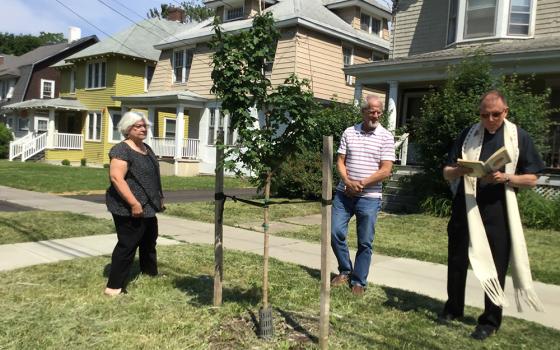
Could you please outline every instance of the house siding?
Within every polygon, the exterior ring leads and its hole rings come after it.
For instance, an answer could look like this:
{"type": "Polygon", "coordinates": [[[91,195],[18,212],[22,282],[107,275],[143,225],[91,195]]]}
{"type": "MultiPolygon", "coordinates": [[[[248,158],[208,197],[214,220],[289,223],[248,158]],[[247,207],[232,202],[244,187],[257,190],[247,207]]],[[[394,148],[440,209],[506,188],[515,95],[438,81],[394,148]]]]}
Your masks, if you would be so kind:
{"type": "Polygon", "coordinates": [[[117,59],[116,64],[116,72],[115,92],[117,96],[123,96],[144,93],[144,80],[146,63],[136,60],[134,61],[121,59],[117,59]]]}
{"type": "Polygon", "coordinates": [[[392,47],[394,57],[405,57],[411,55],[440,50],[444,48],[447,31],[448,1],[401,0],[399,3],[400,10],[397,17],[394,42],[392,47]]]}
{"type": "MultiPolygon", "coordinates": [[[[165,119],[176,119],[176,115],[174,112],[158,111],[157,126],[157,135],[154,137],[165,137],[165,119]]],[[[184,117],[184,134],[186,139],[189,131],[189,118],[190,120],[189,114],[187,110],[185,110],[184,117]]]]}
{"type": "Polygon", "coordinates": [[[88,108],[88,110],[100,110],[105,107],[108,106],[120,107],[120,102],[112,100],[111,96],[116,95],[115,80],[116,82],[116,70],[118,66],[116,58],[108,58],[106,61],[106,87],[98,89],[85,89],[86,75],[86,70],[87,64],[84,63],[77,66],[76,75],[77,73],[76,81],[76,96],[82,104],[88,108]]]}
{"type": "Polygon", "coordinates": [[[165,50],[161,52],[160,57],[155,69],[149,89],[151,91],[167,91],[171,90],[172,78],[172,71],[171,58],[174,50],[165,50]]]}
{"type": "MultiPolygon", "coordinates": [[[[354,92],[354,86],[346,84],[343,69],[342,43],[339,39],[330,38],[319,33],[303,28],[298,28],[297,39],[297,52],[296,73],[299,78],[308,78],[312,83],[312,89],[316,98],[329,99],[336,95],[337,99],[341,102],[348,102],[353,100],[354,92]]],[[[354,47],[354,63],[366,63],[371,56],[371,50],[354,47]]]]}
{"type": "Polygon", "coordinates": [[[348,7],[340,9],[334,9],[333,12],[343,19],[346,22],[356,29],[360,29],[360,8],[355,6],[351,7],[348,7]]]}
{"type": "Polygon", "coordinates": [[[213,82],[211,77],[212,67],[212,58],[213,52],[206,44],[198,44],[195,50],[191,67],[186,85],[187,89],[208,98],[212,98],[214,96],[210,92],[213,82]]]}
{"type": "Polygon", "coordinates": [[[535,37],[540,37],[544,36],[557,35],[560,33],[560,22],[558,19],[560,16],[560,1],[556,0],[538,0],[537,5],[536,17],[535,30],[535,37]]]}
{"type": "Polygon", "coordinates": [[[63,160],[66,159],[72,162],[79,162],[84,156],[84,150],[56,150],[46,150],[45,155],[45,159],[49,161],[63,160]]]}
{"type": "Polygon", "coordinates": [[[283,30],[280,38],[278,42],[275,54],[274,62],[270,79],[273,87],[275,87],[283,83],[290,75],[296,71],[296,45],[297,47],[296,31],[295,27],[290,29],[283,30]]]}
{"type": "Polygon", "coordinates": [[[37,99],[41,99],[41,79],[50,80],[54,81],[55,85],[54,98],[59,96],[60,73],[57,69],[49,67],[43,67],[45,68],[33,70],[34,71],[28,85],[27,90],[24,96],[24,100],[37,99]]]}

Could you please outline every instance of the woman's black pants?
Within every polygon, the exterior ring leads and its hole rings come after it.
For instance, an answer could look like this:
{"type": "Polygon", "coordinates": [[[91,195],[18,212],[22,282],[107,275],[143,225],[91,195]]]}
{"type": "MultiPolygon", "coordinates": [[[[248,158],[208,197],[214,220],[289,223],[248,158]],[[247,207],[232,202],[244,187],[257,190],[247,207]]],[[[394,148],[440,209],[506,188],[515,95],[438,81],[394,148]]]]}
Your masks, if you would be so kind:
{"type": "Polygon", "coordinates": [[[139,249],[139,259],[141,272],[145,274],[154,276],[158,274],[157,265],[156,246],[156,242],[158,235],[157,217],[139,218],[113,215],[114,221],[117,233],[118,241],[113,251],[111,265],[107,287],[113,289],[124,288],[126,280],[129,274],[135,255],[137,247],[139,249]]]}

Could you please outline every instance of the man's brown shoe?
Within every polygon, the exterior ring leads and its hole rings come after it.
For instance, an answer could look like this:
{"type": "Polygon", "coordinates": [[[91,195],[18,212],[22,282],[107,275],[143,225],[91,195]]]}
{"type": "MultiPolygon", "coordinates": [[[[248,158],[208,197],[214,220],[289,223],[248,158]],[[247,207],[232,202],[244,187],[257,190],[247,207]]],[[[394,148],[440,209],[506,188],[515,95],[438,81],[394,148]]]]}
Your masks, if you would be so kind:
{"type": "Polygon", "coordinates": [[[365,292],[365,288],[362,286],[357,284],[352,286],[352,294],[356,296],[363,296],[364,292],[365,292]]]}
{"type": "Polygon", "coordinates": [[[334,287],[340,286],[343,285],[348,285],[349,281],[349,275],[347,274],[340,274],[336,276],[331,280],[331,286],[334,287]]]}

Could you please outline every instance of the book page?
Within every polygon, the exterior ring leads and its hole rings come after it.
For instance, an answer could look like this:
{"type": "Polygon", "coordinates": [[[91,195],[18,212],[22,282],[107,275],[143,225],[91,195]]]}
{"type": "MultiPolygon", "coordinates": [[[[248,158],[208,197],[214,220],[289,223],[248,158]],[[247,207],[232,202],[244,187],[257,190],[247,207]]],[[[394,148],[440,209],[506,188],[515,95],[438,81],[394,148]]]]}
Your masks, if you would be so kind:
{"type": "Polygon", "coordinates": [[[469,168],[473,170],[471,173],[465,175],[467,176],[476,177],[481,177],[485,175],[486,175],[486,171],[485,164],[481,161],[472,161],[460,159],[457,159],[457,164],[463,167],[469,168]]]}
{"type": "Polygon", "coordinates": [[[487,170],[487,172],[495,171],[500,169],[512,161],[507,149],[504,146],[499,149],[491,156],[488,159],[485,163],[485,167],[487,170]]]}

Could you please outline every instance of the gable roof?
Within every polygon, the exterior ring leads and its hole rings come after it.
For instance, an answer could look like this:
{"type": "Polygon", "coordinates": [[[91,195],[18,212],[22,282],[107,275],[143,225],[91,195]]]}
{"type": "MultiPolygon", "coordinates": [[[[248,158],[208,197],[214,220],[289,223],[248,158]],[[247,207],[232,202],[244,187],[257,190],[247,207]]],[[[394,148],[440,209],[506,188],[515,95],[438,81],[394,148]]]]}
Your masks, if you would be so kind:
{"type": "MultiPolygon", "coordinates": [[[[196,22],[187,24],[156,18],[150,18],[137,23],[120,32],[97,43],[65,59],[65,61],[69,62],[88,57],[109,54],[118,54],[153,61],[158,61],[160,53],[159,49],[154,49],[154,45],[164,38],[174,35],[179,31],[186,28],[190,28],[197,24],[196,22]]],[[[64,63],[60,62],[53,66],[59,66],[64,65],[64,63]]]]}
{"type": "Polygon", "coordinates": [[[323,4],[330,8],[355,5],[370,5],[382,10],[390,15],[392,10],[387,2],[385,2],[378,0],[322,0],[323,4]]]}
{"type": "MultiPolygon", "coordinates": [[[[370,47],[372,46],[385,53],[388,53],[389,47],[389,42],[381,38],[356,29],[323,5],[323,0],[280,0],[280,1],[264,10],[264,12],[272,12],[277,27],[284,27],[298,24],[359,45],[370,47]]],[[[198,28],[183,31],[172,37],[169,37],[157,44],[155,47],[161,49],[173,48],[182,45],[208,41],[213,34],[212,20],[207,20],[198,28]]],[[[222,23],[223,30],[227,32],[247,29],[251,27],[252,23],[252,19],[246,19],[222,23]]]]}

